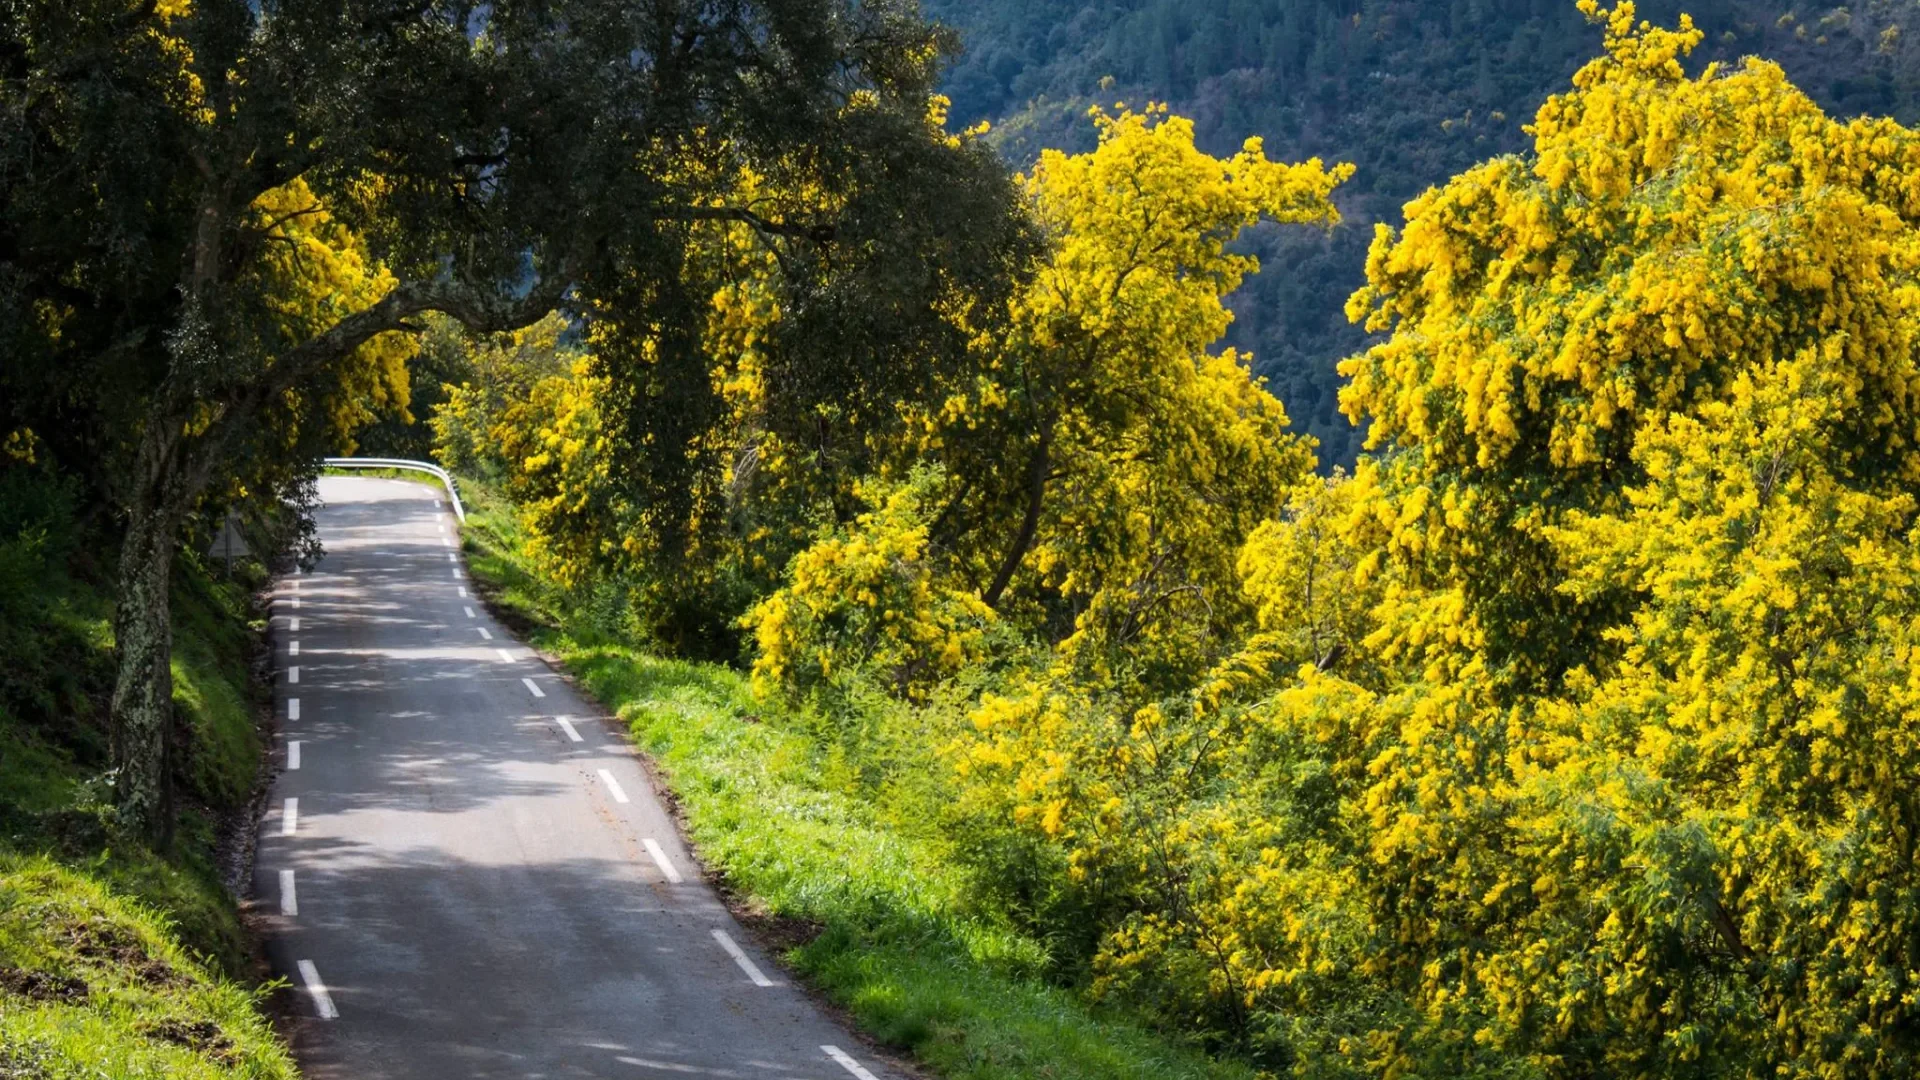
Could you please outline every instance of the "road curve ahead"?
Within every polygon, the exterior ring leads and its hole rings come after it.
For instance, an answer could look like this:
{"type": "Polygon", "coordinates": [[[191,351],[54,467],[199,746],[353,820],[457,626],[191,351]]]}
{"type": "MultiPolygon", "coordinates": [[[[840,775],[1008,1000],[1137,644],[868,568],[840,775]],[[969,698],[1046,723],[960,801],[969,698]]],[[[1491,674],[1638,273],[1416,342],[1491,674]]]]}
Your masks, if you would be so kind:
{"type": "Polygon", "coordinates": [[[456,524],[436,489],[401,480],[325,477],[317,523],[328,554],[315,571],[279,582],[273,612],[281,768],[261,831],[254,883],[275,971],[292,981],[302,1014],[295,1050],[311,1080],[398,1078],[763,1078],[767,1080],[899,1080],[817,1009],[751,944],[698,873],[636,760],[578,696],[477,604],[459,558],[456,524]]]}

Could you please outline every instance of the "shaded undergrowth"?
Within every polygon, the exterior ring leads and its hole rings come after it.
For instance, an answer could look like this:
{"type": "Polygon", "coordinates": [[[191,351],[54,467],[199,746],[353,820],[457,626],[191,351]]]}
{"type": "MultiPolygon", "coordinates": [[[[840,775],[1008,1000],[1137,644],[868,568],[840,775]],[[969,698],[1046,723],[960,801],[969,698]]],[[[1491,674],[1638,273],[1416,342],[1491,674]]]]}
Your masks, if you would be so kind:
{"type": "Polygon", "coordinates": [[[215,862],[216,819],[242,808],[253,787],[261,749],[251,665],[256,640],[251,595],[260,579],[215,580],[186,552],[174,579],[176,782],[183,806],[174,847],[162,855],[118,838],[111,827],[106,706],[112,683],[111,540],[76,516],[72,499],[56,478],[24,467],[0,471],[0,691],[0,1076],[44,1078],[272,1078],[296,1076],[292,1061],[246,986],[252,951],[215,862]]]}

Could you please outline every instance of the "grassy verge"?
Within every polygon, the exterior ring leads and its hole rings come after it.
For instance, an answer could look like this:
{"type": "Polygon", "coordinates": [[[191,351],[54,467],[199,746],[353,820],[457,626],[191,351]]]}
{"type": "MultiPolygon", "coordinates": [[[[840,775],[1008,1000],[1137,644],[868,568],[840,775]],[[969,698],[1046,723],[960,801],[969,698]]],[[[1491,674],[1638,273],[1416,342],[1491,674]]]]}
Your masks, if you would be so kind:
{"type": "Polygon", "coordinates": [[[216,583],[189,566],[175,576],[175,702],[184,740],[175,775],[184,803],[174,851],[164,856],[114,840],[107,827],[105,704],[112,679],[111,601],[102,559],[46,542],[41,532],[0,535],[0,617],[10,629],[0,642],[6,677],[0,688],[0,1078],[292,1078],[297,1071],[246,987],[251,953],[232,898],[222,884],[215,857],[215,818],[246,803],[259,761],[249,583],[216,583]]]}
{"type": "Polygon", "coordinates": [[[527,629],[537,647],[560,658],[586,689],[628,724],[635,740],[665,773],[702,857],[737,894],[794,942],[785,959],[881,1042],[908,1052],[951,1080],[1008,1080],[1037,1077],[1065,1080],[1247,1080],[1251,1071],[1209,1059],[1027,975],[1039,950],[1004,927],[965,912],[958,872],[942,864],[937,847],[889,827],[865,801],[824,779],[836,770],[796,723],[752,699],[743,676],[724,667],[662,659],[624,642],[599,639],[569,622],[557,596],[527,567],[510,509],[479,486],[462,485],[470,500],[465,540],[474,577],[501,612],[527,629]]]}

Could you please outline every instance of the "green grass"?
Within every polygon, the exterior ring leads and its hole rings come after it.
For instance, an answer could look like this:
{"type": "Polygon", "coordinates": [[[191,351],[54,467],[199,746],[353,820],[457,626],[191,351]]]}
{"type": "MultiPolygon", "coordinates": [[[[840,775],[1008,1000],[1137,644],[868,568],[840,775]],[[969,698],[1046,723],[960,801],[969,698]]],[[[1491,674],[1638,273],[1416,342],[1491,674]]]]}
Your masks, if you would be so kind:
{"type": "Polygon", "coordinates": [[[163,912],[123,897],[91,874],[63,867],[49,857],[0,854],[0,1075],[50,1080],[247,1078],[254,1080],[297,1076],[293,1063],[249,992],[212,974],[183,947],[163,912]]]}
{"type": "Polygon", "coordinates": [[[938,843],[889,826],[883,813],[848,787],[822,778],[837,775],[831,755],[807,737],[803,723],[752,699],[744,676],[725,667],[661,659],[625,642],[600,640],[568,624],[564,601],[519,559],[520,537],[507,506],[474,484],[465,538],[472,572],[495,605],[528,629],[536,646],[560,658],[586,689],[628,724],[635,740],[656,762],[679,800],[700,855],[751,908],[768,916],[775,936],[798,940],[785,959],[881,1042],[906,1051],[951,1080],[1134,1080],[1245,1080],[1254,1074],[1241,1066],[1217,1062],[1030,975],[1040,967],[1040,949],[1005,926],[966,911],[960,871],[943,862],[938,843]]]}
{"type": "Polygon", "coordinates": [[[252,790],[261,748],[255,721],[260,690],[251,680],[250,582],[216,583],[191,566],[175,574],[174,698],[187,734],[176,771],[182,806],[175,845],[165,856],[117,839],[109,827],[105,706],[112,678],[111,590],[98,582],[113,559],[80,552],[37,554],[35,572],[0,580],[0,610],[24,636],[10,639],[8,693],[0,699],[0,1078],[291,1078],[298,1074],[244,981],[251,967],[251,947],[215,865],[212,814],[243,805],[252,790]]]}

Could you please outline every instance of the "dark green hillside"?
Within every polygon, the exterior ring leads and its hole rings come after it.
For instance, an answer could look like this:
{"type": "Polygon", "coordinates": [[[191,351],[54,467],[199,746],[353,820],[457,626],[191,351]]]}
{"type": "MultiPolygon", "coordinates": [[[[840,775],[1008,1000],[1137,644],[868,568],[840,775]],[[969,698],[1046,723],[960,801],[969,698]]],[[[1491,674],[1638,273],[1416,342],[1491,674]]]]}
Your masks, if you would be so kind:
{"type": "MultiPolygon", "coordinates": [[[[1250,350],[1295,420],[1322,440],[1324,461],[1350,460],[1359,440],[1336,409],[1334,364],[1363,340],[1342,314],[1344,299],[1358,283],[1373,220],[1397,221],[1403,201],[1481,159],[1522,148],[1522,123],[1594,51],[1599,37],[1569,0],[1265,0],[1135,0],[1107,5],[1050,0],[926,0],[929,11],[960,31],[966,49],[945,80],[957,120],[991,119],[1008,158],[1024,166],[1044,145],[1085,150],[1093,138],[1084,114],[1091,103],[1162,101],[1195,120],[1202,146],[1218,154],[1257,133],[1277,158],[1318,156],[1359,166],[1340,199],[1348,223],[1329,238],[1275,230],[1256,242],[1267,268],[1238,295],[1232,343],[1250,350]]],[[[1906,0],[1878,0],[1855,7],[1805,7],[1728,0],[1642,3],[1641,16],[1667,22],[1684,9],[1708,33],[1698,63],[1760,55],[1781,62],[1794,82],[1838,114],[1890,114],[1907,123],[1920,116],[1920,7],[1906,0]]]]}

